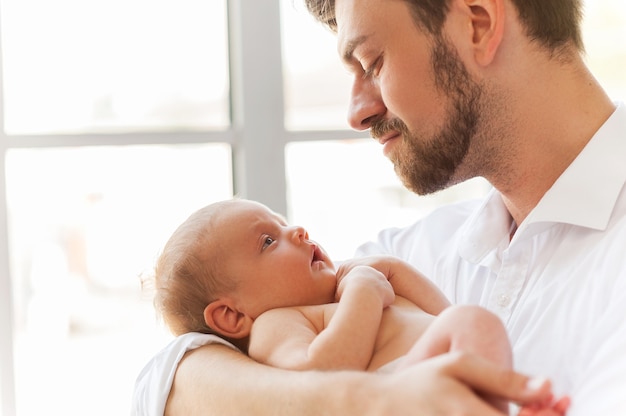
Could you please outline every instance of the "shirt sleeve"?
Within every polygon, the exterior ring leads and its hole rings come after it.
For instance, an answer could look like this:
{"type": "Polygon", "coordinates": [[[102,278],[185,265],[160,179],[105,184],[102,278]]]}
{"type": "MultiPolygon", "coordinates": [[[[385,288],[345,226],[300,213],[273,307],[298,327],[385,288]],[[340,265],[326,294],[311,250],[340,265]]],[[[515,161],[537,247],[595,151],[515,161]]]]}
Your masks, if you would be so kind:
{"type": "Polygon", "coordinates": [[[178,364],[186,352],[208,344],[219,343],[237,350],[232,344],[214,335],[199,333],[187,333],[176,338],[149,361],[137,377],[132,399],[131,416],[163,416],[167,400],[178,364]]]}

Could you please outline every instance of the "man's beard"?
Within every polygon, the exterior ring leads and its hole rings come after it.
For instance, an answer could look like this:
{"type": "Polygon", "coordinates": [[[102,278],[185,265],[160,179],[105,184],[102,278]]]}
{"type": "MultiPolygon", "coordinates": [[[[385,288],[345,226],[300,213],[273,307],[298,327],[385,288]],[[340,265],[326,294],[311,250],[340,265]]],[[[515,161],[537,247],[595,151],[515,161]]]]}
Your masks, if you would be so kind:
{"type": "Polygon", "coordinates": [[[443,127],[431,137],[420,137],[415,133],[410,131],[404,122],[396,118],[389,120],[375,120],[371,126],[372,137],[380,137],[389,131],[398,131],[402,136],[400,146],[396,146],[395,152],[389,154],[397,174],[407,188],[420,195],[434,193],[467,178],[454,178],[455,172],[468,153],[472,139],[476,134],[481,112],[481,100],[483,89],[471,77],[452,46],[441,36],[436,36],[432,52],[432,68],[436,87],[448,97],[446,117],[443,127]]]}

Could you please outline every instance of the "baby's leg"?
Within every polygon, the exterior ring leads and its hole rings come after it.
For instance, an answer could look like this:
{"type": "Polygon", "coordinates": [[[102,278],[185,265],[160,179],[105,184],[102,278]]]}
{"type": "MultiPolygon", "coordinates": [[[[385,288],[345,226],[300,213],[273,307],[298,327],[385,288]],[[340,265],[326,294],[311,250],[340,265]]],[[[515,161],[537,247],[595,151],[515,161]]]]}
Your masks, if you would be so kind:
{"type": "MultiPolygon", "coordinates": [[[[435,319],[405,357],[403,367],[451,351],[461,351],[477,355],[490,360],[504,367],[512,368],[512,357],[511,346],[505,329],[499,318],[485,309],[476,306],[466,305],[455,305],[446,309],[435,319]]],[[[508,404],[500,400],[489,400],[495,407],[508,414],[508,404]]]]}
{"type": "Polygon", "coordinates": [[[512,359],[511,346],[505,328],[497,316],[481,307],[469,305],[455,305],[444,310],[426,330],[407,355],[407,364],[420,361],[451,351],[461,351],[471,353],[483,357],[508,368],[512,368],[512,359]]]}

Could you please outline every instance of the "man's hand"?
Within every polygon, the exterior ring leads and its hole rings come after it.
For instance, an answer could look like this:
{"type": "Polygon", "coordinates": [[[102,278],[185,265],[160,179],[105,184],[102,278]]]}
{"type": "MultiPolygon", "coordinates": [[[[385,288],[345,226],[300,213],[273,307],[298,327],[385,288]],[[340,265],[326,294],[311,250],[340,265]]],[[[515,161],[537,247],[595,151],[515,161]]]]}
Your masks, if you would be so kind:
{"type": "MultiPolygon", "coordinates": [[[[419,408],[419,415],[440,416],[448,415],[485,416],[502,416],[506,415],[485,402],[484,397],[495,397],[525,405],[533,403],[544,403],[552,397],[550,381],[543,379],[533,379],[497,365],[481,357],[464,353],[453,352],[408,365],[398,372],[384,375],[384,382],[377,384],[384,398],[383,406],[372,410],[371,414],[410,414],[419,408]]],[[[382,398],[370,392],[370,397],[382,398]]],[[[376,405],[381,405],[380,400],[375,400],[376,405]]]]}
{"type": "Polygon", "coordinates": [[[384,255],[377,255],[375,256],[371,256],[349,259],[342,263],[338,268],[338,276],[347,274],[353,268],[361,266],[368,266],[373,268],[384,274],[388,280],[392,276],[392,271],[398,266],[402,267],[405,264],[400,259],[392,256],[384,255]]]}

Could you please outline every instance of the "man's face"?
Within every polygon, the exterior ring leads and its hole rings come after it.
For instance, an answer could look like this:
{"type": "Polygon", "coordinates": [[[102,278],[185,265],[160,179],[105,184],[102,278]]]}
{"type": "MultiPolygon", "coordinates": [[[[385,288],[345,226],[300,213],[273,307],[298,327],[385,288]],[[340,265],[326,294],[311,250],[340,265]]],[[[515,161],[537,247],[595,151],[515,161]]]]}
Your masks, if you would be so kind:
{"type": "Polygon", "coordinates": [[[357,130],[371,129],[372,136],[384,145],[384,153],[394,164],[396,172],[408,188],[419,194],[431,193],[468,178],[476,172],[460,172],[478,126],[482,93],[481,87],[471,78],[453,47],[443,38],[426,35],[417,27],[405,1],[383,2],[376,0],[337,0],[336,6],[339,51],[346,65],[354,75],[349,117],[350,124],[357,130]]]}

